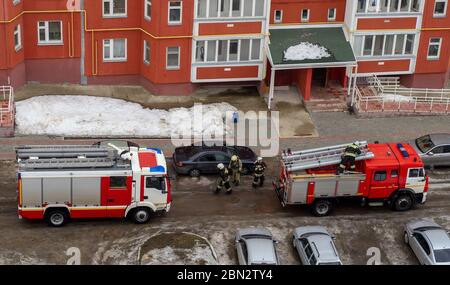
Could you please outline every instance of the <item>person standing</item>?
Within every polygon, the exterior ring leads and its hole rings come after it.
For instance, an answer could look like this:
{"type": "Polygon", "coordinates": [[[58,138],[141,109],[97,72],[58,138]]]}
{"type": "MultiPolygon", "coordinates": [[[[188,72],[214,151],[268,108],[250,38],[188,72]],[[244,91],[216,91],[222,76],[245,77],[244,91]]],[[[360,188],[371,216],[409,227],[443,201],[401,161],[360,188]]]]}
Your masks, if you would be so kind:
{"type": "Polygon", "coordinates": [[[345,148],[344,153],[342,157],[342,159],[337,171],[337,174],[341,174],[346,170],[348,165],[350,165],[350,169],[351,171],[355,171],[356,167],[355,160],[356,162],[356,157],[361,154],[361,151],[357,143],[352,143],[345,148]]]}
{"type": "Polygon", "coordinates": [[[228,169],[224,166],[225,165],[221,163],[217,165],[217,167],[219,170],[219,177],[217,182],[217,186],[215,192],[217,194],[223,189],[221,188],[225,188],[226,192],[226,194],[231,194],[232,192],[232,188],[230,182],[230,175],[228,169]]]}
{"type": "Polygon", "coordinates": [[[231,172],[232,180],[235,186],[237,186],[240,184],[240,180],[242,169],[242,162],[238,156],[237,155],[233,155],[229,164],[229,168],[231,172]]]}
{"type": "Polygon", "coordinates": [[[262,157],[258,157],[257,160],[254,165],[254,177],[252,185],[255,188],[259,186],[260,187],[262,187],[265,179],[264,172],[267,167],[267,166],[265,163],[262,159],[262,157]]]}

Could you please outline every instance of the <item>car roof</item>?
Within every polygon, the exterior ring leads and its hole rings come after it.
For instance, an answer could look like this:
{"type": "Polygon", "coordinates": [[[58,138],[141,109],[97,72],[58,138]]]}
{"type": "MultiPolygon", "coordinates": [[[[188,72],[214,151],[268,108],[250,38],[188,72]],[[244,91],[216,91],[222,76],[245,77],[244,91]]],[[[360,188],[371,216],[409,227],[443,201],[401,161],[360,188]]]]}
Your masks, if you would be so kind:
{"type": "Polygon", "coordinates": [[[424,231],[423,230],[423,234],[427,237],[431,244],[434,250],[445,249],[446,249],[450,248],[450,238],[445,230],[441,229],[432,229],[424,231]]]}
{"type": "Polygon", "coordinates": [[[311,243],[313,248],[315,244],[315,251],[317,251],[317,256],[318,262],[325,261],[339,261],[339,258],[336,251],[335,250],[331,237],[329,235],[322,233],[315,233],[317,234],[312,234],[307,237],[308,241],[311,243]]]}
{"type": "Polygon", "coordinates": [[[449,145],[450,143],[450,134],[443,133],[439,133],[437,134],[430,134],[430,137],[432,141],[435,145],[449,145]]]}
{"type": "Polygon", "coordinates": [[[247,245],[248,261],[249,264],[273,264],[277,263],[277,260],[273,240],[265,238],[259,238],[255,236],[255,238],[245,239],[246,247],[247,245]]]}

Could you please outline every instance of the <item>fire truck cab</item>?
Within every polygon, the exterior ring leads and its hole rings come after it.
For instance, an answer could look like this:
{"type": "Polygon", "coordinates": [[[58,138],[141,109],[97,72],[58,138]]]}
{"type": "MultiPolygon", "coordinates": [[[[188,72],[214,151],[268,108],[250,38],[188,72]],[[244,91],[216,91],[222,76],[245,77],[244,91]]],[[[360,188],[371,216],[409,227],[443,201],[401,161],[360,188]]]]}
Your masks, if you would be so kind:
{"type": "Polygon", "coordinates": [[[356,160],[356,171],[347,171],[342,174],[336,174],[336,169],[339,164],[346,145],[341,145],[296,152],[282,155],[280,176],[279,180],[274,182],[274,187],[283,206],[287,205],[302,204],[310,205],[314,215],[319,216],[329,215],[335,205],[345,199],[359,201],[362,205],[377,206],[389,205],[393,210],[404,211],[411,209],[416,204],[425,203],[428,189],[428,179],[425,173],[423,162],[411,145],[399,143],[371,144],[359,142],[362,153],[356,160]]]}
{"type": "Polygon", "coordinates": [[[129,218],[138,223],[144,223],[148,221],[152,213],[169,211],[171,203],[171,189],[164,154],[160,149],[132,147],[128,150],[115,149],[97,146],[24,146],[16,149],[16,153],[19,167],[18,172],[18,212],[20,218],[31,219],[45,219],[49,225],[57,227],[64,225],[70,218],[129,218]]]}

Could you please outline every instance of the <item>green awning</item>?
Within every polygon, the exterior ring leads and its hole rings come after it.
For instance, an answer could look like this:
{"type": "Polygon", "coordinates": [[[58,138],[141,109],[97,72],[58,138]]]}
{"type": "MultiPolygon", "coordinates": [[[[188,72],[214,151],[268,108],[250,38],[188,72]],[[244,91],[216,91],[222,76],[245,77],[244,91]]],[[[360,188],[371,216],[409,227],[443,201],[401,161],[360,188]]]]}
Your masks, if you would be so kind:
{"type": "Polygon", "coordinates": [[[280,28],[270,29],[269,59],[274,69],[309,68],[351,66],[356,65],[356,60],[350,43],[347,41],[342,27],[303,27],[299,28],[280,28]],[[330,56],[317,59],[291,60],[285,60],[284,53],[289,47],[298,45],[306,42],[324,47],[330,56]]]}

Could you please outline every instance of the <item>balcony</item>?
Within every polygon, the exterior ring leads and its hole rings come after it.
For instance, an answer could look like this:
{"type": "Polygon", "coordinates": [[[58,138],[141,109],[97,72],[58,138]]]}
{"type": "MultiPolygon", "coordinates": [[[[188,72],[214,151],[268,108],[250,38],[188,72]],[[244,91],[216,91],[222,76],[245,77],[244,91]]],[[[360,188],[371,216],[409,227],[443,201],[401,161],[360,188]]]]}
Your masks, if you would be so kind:
{"type": "Polygon", "coordinates": [[[410,15],[413,16],[413,15],[418,16],[422,14],[422,2],[425,1],[417,0],[358,0],[356,10],[356,16],[361,17],[383,16],[390,17],[410,15]]]}

